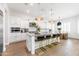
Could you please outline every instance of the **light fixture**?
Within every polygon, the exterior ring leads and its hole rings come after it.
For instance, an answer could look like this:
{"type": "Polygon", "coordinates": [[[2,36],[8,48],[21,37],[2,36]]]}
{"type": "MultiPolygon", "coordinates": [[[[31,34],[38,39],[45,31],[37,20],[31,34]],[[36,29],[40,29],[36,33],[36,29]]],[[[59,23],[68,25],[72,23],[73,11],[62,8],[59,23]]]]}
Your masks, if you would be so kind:
{"type": "Polygon", "coordinates": [[[49,12],[51,17],[50,16],[51,21],[53,18],[53,13],[54,15],[52,7],[49,12]]]}
{"type": "Polygon", "coordinates": [[[32,6],[35,4],[31,3],[29,4],[32,6]]]}
{"type": "Polygon", "coordinates": [[[24,5],[29,6],[29,5],[33,6],[35,4],[33,3],[24,3],[24,5]]]}
{"type": "Polygon", "coordinates": [[[44,12],[44,10],[45,9],[41,8],[40,3],[37,3],[38,7],[37,7],[39,10],[39,14],[35,19],[36,21],[40,21],[45,19],[44,18],[42,14],[40,14],[44,12]]]}
{"type": "Polygon", "coordinates": [[[25,3],[23,4],[27,6],[28,4],[29,3],[25,3]]]}
{"type": "Polygon", "coordinates": [[[42,16],[38,16],[34,19],[37,21],[43,20],[43,17],[42,16]]]}
{"type": "Polygon", "coordinates": [[[58,21],[57,26],[60,26],[61,24],[60,19],[61,17],[60,16],[58,17],[59,23],[58,21]]]}
{"type": "Polygon", "coordinates": [[[53,9],[51,7],[50,13],[51,11],[51,17],[53,14],[53,9]]]}
{"type": "Polygon", "coordinates": [[[60,20],[57,24],[57,26],[60,26],[61,24],[60,20]]]}

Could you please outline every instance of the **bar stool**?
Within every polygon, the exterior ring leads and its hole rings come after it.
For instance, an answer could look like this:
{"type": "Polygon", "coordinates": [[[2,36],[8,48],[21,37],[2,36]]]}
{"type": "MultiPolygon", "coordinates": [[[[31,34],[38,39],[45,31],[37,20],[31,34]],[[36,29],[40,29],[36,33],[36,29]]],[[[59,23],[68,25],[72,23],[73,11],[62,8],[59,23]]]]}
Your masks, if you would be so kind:
{"type": "Polygon", "coordinates": [[[51,33],[49,40],[49,48],[51,48],[52,47],[51,42],[52,44],[52,35],[51,33]]]}
{"type": "Polygon", "coordinates": [[[44,37],[43,36],[39,36],[35,38],[37,39],[35,41],[38,43],[36,44],[38,49],[36,50],[36,54],[40,55],[45,54],[45,51],[43,47],[43,43],[44,37]]]}
{"type": "Polygon", "coordinates": [[[52,39],[53,35],[54,34],[51,34],[50,43],[51,45],[52,43],[53,37],[52,39]]]}
{"type": "Polygon", "coordinates": [[[52,42],[54,43],[51,44],[55,43],[53,44],[57,45],[58,41],[59,34],[53,34],[52,38],[53,38],[52,42]]]}
{"type": "Polygon", "coordinates": [[[51,35],[47,35],[46,37],[47,41],[47,47],[51,48],[50,41],[51,35]]]}
{"type": "Polygon", "coordinates": [[[57,41],[59,44],[60,40],[60,35],[62,34],[57,34],[57,41]]]}
{"type": "Polygon", "coordinates": [[[44,38],[45,42],[44,40],[44,46],[48,45],[47,44],[46,34],[45,36],[44,34],[44,38]]]}
{"type": "Polygon", "coordinates": [[[53,46],[54,43],[55,45],[56,39],[57,41],[56,35],[57,34],[53,34],[52,37],[52,41],[51,45],[53,46]]]}
{"type": "Polygon", "coordinates": [[[52,44],[55,40],[56,36],[56,34],[53,34],[52,39],[53,37],[52,42],[52,44]]]}
{"type": "Polygon", "coordinates": [[[44,48],[44,36],[41,36],[37,37],[37,38],[39,42],[39,48],[43,51],[47,50],[44,48]]]}

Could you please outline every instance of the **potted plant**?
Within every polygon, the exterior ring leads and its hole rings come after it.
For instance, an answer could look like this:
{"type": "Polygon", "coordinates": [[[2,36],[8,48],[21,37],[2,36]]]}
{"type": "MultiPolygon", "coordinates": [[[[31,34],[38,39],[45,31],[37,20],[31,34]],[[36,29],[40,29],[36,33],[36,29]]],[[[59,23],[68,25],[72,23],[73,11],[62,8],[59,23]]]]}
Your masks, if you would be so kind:
{"type": "Polygon", "coordinates": [[[37,31],[38,32],[40,32],[40,28],[38,26],[37,31]]]}
{"type": "Polygon", "coordinates": [[[36,25],[36,23],[34,22],[32,22],[32,26],[35,27],[36,25]]]}

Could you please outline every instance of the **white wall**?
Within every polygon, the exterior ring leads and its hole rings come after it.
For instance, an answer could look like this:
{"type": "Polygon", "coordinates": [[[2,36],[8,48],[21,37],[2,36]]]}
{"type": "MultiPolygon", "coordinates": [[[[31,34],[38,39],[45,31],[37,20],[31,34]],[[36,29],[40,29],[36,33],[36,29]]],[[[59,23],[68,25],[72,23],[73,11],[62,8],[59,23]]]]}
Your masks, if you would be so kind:
{"type": "Polygon", "coordinates": [[[64,24],[65,23],[70,22],[71,23],[70,26],[70,33],[68,33],[69,35],[69,37],[74,38],[78,38],[79,39],[78,26],[79,15],[78,15],[76,16],[75,16],[61,20],[64,24]]]}

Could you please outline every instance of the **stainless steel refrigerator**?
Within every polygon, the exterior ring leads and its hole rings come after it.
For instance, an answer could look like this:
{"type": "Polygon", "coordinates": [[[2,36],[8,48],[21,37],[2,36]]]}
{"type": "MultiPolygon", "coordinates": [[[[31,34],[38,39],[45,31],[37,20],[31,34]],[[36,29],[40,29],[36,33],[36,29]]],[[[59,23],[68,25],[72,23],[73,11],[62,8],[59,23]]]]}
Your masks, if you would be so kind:
{"type": "Polygon", "coordinates": [[[0,55],[2,55],[3,49],[3,13],[0,9],[0,55]]]}

